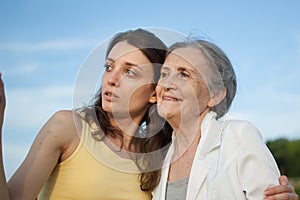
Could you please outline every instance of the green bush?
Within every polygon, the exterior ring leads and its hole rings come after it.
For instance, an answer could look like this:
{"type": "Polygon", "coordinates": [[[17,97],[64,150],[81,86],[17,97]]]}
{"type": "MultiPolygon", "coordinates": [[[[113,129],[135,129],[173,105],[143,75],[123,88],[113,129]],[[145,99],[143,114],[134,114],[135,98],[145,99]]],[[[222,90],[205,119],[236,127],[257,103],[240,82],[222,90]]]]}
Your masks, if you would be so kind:
{"type": "Polygon", "coordinates": [[[299,197],[300,195],[300,177],[289,177],[289,181],[295,188],[295,190],[299,197]]]}
{"type": "Polygon", "coordinates": [[[300,140],[293,140],[291,141],[287,139],[283,138],[279,138],[279,139],[265,142],[272,153],[277,163],[280,170],[281,174],[287,175],[289,177],[300,177],[300,140]]]}

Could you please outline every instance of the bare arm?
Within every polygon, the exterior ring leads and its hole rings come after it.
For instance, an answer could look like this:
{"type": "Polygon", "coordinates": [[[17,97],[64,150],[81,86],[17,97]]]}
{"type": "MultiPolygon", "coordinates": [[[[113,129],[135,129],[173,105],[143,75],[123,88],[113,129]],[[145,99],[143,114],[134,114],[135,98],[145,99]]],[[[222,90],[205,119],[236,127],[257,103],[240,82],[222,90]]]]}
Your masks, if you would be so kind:
{"type": "MultiPolygon", "coordinates": [[[[1,200],[12,199],[35,199],[61,157],[64,157],[64,153],[67,152],[69,147],[72,142],[76,131],[74,123],[73,116],[71,111],[59,111],[52,116],[39,132],[32,145],[25,159],[21,165],[11,178],[7,184],[3,168],[3,161],[1,157],[0,168],[1,172],[0,198],[1,200]]],[[[1,103],[1,117],[3,115],[5,104],[1,103]]],[[[3,83],[1,87],[3,91],[3,83]]]]}
{"type": "Polygon", "coordinates": [[[68,126],[66,126],[65,120],[70,120],[67,119],[65,111],[61,111],[53,115],[49,120],[43,127],[38,134],[31,147],[27,156],[24,161],[9,181],[7,185],[8,185],[9,192],[11,199],[34,199],[38,194],[45,182],[46,182],[52,171],[57,164],[60,158],[67,147],[70,140],[69,141],[67,136],[68,126]]]}

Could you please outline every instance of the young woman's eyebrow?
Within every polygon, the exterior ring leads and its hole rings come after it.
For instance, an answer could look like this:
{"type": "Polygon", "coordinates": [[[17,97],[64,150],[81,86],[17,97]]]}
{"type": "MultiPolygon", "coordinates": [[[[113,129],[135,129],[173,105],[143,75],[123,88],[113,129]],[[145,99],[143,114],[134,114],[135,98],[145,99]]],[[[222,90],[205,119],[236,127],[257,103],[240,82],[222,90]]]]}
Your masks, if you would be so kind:
{"type": "MultiPolygon", "coordinates": [[[[136,67],[142,71],[143,71],[142,67],[140,67],[140,65],[130,62],[129,63],[128,61],[124,63],[124,65],[129,66],[136,67]]],[[[107,58],[106,61],[110,61],[111,63],[115,63],[115,60],[111,58],[107,58]]]]}
{"type": "Polygon", "coordinates": [[[115,62],[115,60],[111,58],[107,58],[106,61],[106,62],[109,61],[113,63],[115,62]]]}
{"type": "Polygon", "coordinates": [[[131,62],[125,62],[124,64],[127,66],[133,67],[139,69],[141,71],[143,71],[143,67],[140,67],[142,66],[131,62]]]}
{"type": "Polygon", "coordinates": [[[131,66],[135,66],[134,67],[139,65],[129,62],[125,62],[125,65],[131,66]]]}

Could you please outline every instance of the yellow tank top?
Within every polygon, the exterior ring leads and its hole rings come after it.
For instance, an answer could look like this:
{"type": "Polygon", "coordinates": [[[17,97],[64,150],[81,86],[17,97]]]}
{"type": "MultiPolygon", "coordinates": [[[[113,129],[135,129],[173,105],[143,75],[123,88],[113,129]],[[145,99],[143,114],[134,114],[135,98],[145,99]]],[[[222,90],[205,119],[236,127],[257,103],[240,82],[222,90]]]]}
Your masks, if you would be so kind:
{"type": "Polygon", "coordinates": [[[50,176],[48,180],[42,189],[38,197],[39,200],[50,199],[61,200],[59,199],[86,200],[100,199],[103,200],[116,200],[127,199],[134,200],[147,200],[151,199],[151,193],[141,191],[140,186],[138,169],[136,165],[132,160],[120,157],[114,152],[102,141],[96,141],[91,135],[91,127],[86,122],[82,120],[82,131],[81,140],[78,146],[72,155],[66,160],[57,165],[50,176]]]}

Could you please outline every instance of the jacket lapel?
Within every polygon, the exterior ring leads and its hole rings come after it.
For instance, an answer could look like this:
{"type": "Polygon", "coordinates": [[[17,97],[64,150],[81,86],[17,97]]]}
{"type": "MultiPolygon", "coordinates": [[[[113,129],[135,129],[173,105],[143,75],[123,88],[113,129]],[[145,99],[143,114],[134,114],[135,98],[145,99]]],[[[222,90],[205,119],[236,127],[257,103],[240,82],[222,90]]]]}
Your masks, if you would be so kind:
{"type": "Polygon", "coordinates": [[[153,194],[153,200],[158,200],[165,199],[166,193],[166,187],[168,180],[169,169],[171,161],[172,156],[174,152],[174,144],[172,143],[169,149],[165,159],[161,174],[161,178],[159,183],[157,187],[154,189],[153,194]]]}
{"type": "Polygon", "coordinates": [[[204,119],[201,126],[201,137],[199,145],[198,145],[190,175],[187,192],[187,198],[185,198],[189,200],[196,199],[199,197],[201,191],[205,191],[205,194],[207,194],[206,188],[206,184],[204,184],[206,177],[212,165],[216,164],[216,159],[213,155],[217,154],[209,154],[212,150],[220,146],[222,129],[223,128],[223,124],[219,122],[215,119],[216,114],[210,111],[204,119]]]}

